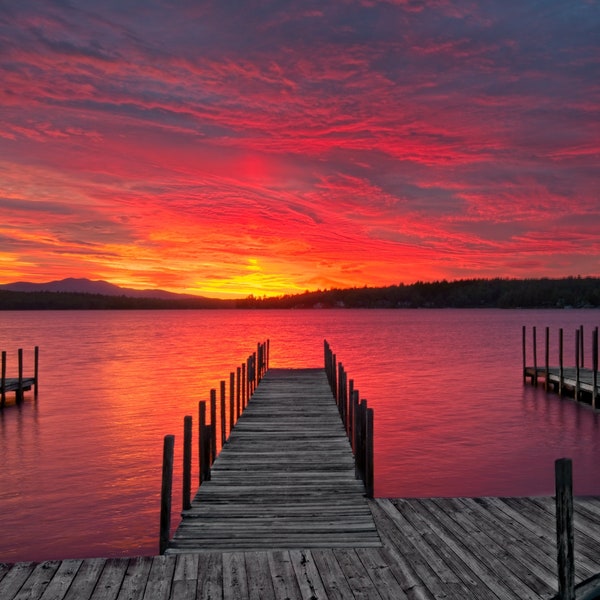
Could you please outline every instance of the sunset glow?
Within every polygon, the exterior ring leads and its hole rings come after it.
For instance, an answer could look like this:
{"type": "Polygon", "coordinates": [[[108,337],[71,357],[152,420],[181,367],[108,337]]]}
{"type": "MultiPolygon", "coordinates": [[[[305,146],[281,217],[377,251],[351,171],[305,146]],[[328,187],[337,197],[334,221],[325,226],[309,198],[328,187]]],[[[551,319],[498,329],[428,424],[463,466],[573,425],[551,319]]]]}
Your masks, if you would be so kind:
{"type": "Polygon", "coordinates": [[[600,152],[598,3],[588,0],[532,2],[376,0],[175,3],[74,0],[71,4],[22,0],[0,7],[0,283],[85,277],[137,288],[156,288],[222,298],[287,294],[334,287],[373,286],[474,277],[549,277],[600,275],[600,152]]]}

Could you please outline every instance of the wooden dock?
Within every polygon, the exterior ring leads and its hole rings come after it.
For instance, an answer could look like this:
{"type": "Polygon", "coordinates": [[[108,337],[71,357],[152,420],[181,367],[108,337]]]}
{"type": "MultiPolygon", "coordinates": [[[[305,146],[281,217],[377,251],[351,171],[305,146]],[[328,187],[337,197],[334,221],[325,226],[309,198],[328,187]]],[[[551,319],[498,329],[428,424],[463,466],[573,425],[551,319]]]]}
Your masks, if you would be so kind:
{"type": "MultiPolygon", "coordinates": [[[[534,498],[474,498],[386,499],[367,500],[381,543],[378,547],[313,548],[245,550],[216,550],[145,557],[50,561],[39,563],[0,564],[0,599],[5,600],[176,600],[196,599],[275,600],[286,598],[293,600],[361,599],[366,600],[550,600],[557,592],[554,498],[549,497],[534,498]]],[[[600,498],[578,498],[575,502],[575,551],[576,581],[580,582],[600,571],[600,498]]]]}
{"type": "Polygon", "coordinates": [[[34,387],[35,393],[37,397],[38,387],[39,349],[36,345],[34,349],[34,375],[30,377],[23,376],[23,349],[18,349],[18,377],[7,377],[7,352],[2,350],[1,355],[0,386],[0,409],[5,408],[7,401],[6,393],[14,392],[16,404],[22,402],[24,398],[24,392],[29,391],[34,387]]]}
{"type": "Polygon", "coordinates": [[[523,381],[529,381],[533,385],[543,384],[546,390],[556,392],[561,396],[569,395],[580,401],[588,403],[595,409],[600,409],[600,381],[598,367],[599,360],[598,343],[598,326],[592,331],[591,342],[591,367],[585,367],[584,327],[578,328],[575,332],[574,366],[565,366],[564,359],[563,328],[559,328],[557,341],[558,357],[557,365],[552,365],[550,361],[550,330],[546,326],[545,331],[544,358],[542,363],[538,363],[538,351],[537,328],[532,326],[531,335],[531,345],[532,364],[528,364],[527,349],[528,343],[527,328],[523,326],[522,335],[523,381]]]}
{"type": "Polygon", "coordinates": [[[244,550],[332,547],[359,547],[380,546],[380,541],[366,501],[364,484],[355,478],[355,465],[350,444],[324,370],[320,369],[269,369],[212,466],[210,480],[202,483],[189,510],[183,512],[183,519],[168,547],[167,553],[217,550],[244,550]]]}

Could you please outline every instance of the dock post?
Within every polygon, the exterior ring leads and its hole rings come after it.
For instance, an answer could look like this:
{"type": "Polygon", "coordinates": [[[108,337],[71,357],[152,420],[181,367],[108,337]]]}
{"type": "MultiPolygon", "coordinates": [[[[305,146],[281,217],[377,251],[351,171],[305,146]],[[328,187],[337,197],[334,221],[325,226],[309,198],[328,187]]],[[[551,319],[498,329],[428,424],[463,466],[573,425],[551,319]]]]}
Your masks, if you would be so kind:
{"type": "Polygon", "coordinates": [[[210,427],[210,464],[212,465],[216,458],[216,393],[216,389],[210,389],[210,420],[211,418],[210,427]]]}
{"type": "Polygon", "coordinates": [[[560,328],[559,331],[559,394],[562,398],[564,391],[564,371],[563,348],[563,328],[560,328]]]}
{"type": "Polygon", "coordinates": [[[248,404],[249,398],[246,392],[246,368],[245,364],[241,364],[241,380],[240,384],[242,399],[242,403],[245,407],[248,404]]]}
{"type": "Polygon", "coordinates": [[[347,430],[347,434],[354,451],[353,429],[354,407],[353,397],[354,389],[354,380],[350,379],[348,383],[348,409],[347,430]]]}
{"type": "Polygon", "coordinates": [[[160,528],[159,545],[159,552],[162,556],[167,548],[170,535],[171,512],[172,492],[173,469],[174,447],[174,435],[167,435],[164,437],[163,454],[163,465],[162,474],[161,497],[160,528]]]}
{"type": "Polygon", "coordinates": [[[207,452],[207,445],[210,450],[210,445],[206,443],[206,401],[199,401],[199,414],[198,437],[198,454],[199,458],[198,462],[199,466],[199,484],[211,478],[206,476],[210,471],[209,466],[209,458],[207,452]]]}
{"type": "Polygon", "coordinates": [[[537,331],[536,326],[533,326],[533,352],[534,372],[532,382],[536,387],[538,382],[537,361],[537,331]]]}
{"type": "Polygon", "coordinates": [[[575,600],[574,571],[574,548],[572,470],[572,463],[570,459],[563,458],[555,461],[556,509],[557,551],[557,557],[559,593],[558,597],[562,600],[575,600]]]}
{"type": "Polygon", "coordinates": [[[0,403],[1,408],[4,408],[6,401],[6,375],[7,355],[6,351],[2,351],[1,362],[1,369],[0,392],[0,403]]]}
{"type": "Polygon", "coordinates": [[[526,384],[526,377],[527,379],[526,372],[526,327],[524,324],[522,327],[522,359],[523,383],[526,384]]]}
{"type": "Polygon", "coordinates": [[[224,446],[227,438],[226,427],[227,418],[226,401],[226,385],[224,380],[220,380],[220,418],[221,440],[221,450],[224,446]]]}
{"type": "Polygon", "coordinates": [[[575,335],[575,342],[576,350],[575,354],[576,370],[576,384],[574,394],[575,399],[579,401],[580,391],[580,330],[576,328],[575,335]]]}
{"type": "Polygon", "coordinates": [[[549,327],[545,327],[545,381],[544,386],[546,391],[550,390],[549,389],[549,332],[549,327]]]}
{"type": "Polygon", "coordinates": [[[21,403],[24,399],[23,380],[23,350],[18,348],[18,389],[16,393],[16,401],[21,403]]]}
{"type": "MultiPolygon", "coordinates": [[[[230,380],[230,386],[235,386],[235,392],[236,414],[236,422],[240,416],[243,411],[243,407],[241,397],[241,384],[240,379],[241,369],[238,367],[236,374],[237,374],[237,379],[236,381],[235,376],[232,372],[230,380]]],[[[231,391],[233,395],[233,387],[231,387],[231,391]]]]}
{"type": "Polygon", "coordinates": [[[598,405],[598,395],[597,391],[598,383],[598,327],[596,327],[593,332],[593,337],[592,360],[593,364],[592,367],[593,371],[592,376],[592,407],[595,409],[599,408],[598,405]]]}
{"type": "Polygon", "coordinates": [[[580,367],[584,369],[584,326],[581,324],[579,329],[580,331],[580,367]]]}
{"type": "Polygon", "coordinates": [[[365,447],[365,485],[367,497],[372,498],[374,497],[374,450],[373,446],[374,440],[374,413],[372,408],[366,408],[366,417],[365,430],[366,434],[365,447]]]}
{"type": "Polygon", "coordinates": [[[39,370],[39,347],[35,345],[34,350],[34,397],[37,398],[38,396],[38,392],[39,370]]]}
{"type": "Polygon", "coordinates": [[[359,391],[355,389],[352,394],[352,399],[351,399],[353,408],[352,409],[353,416],[352,423],[352,449],[354,453],[355,459],[355,466],[356,464],[356,459],[358,452],[359,419],[359,391]]]}
{"type": "Polygon", "coordinates": [[[267,339],[266,342],[266,366],[267,370],[269,369],[270,365],[270,339],[267,339]]]}
{"type": "Polygon", "coordinates": [[[191,507],[191,474],[192,452],[192,416],[184,416],[184,423],[183,456],[183,470],[182,479],[183,483],[182,496],[182,510],[189,510],[191,507]]]}
{"type": "Polygon", "coordinates": [[[232,379],[232,376],[234,376],[233,372],[230,372],[229,383],[229,405],[228,409],[229,415],[229,425],[230,435],[235,423],[235,413],[236,415],[235,406],[235,397],[234,393],[235,383],[232,379]]]}

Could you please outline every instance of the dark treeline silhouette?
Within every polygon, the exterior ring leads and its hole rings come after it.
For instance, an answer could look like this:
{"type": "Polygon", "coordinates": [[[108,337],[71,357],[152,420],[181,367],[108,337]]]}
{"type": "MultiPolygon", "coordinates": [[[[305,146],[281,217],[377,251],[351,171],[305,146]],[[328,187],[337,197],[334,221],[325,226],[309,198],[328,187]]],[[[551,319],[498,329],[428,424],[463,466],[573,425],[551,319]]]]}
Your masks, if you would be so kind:
{"type": "Polygon", "coordinates": [[[118,309],[210,309],[229,308],[262,309],[337,308],[576,308],[591,308],[600,307],[600,278],[569,277],[560,279],[468,279],[452,281],[420,282],[375,288],[369,287],[323,290],[269,298],[249,297],[237,300],[227,300],[183,297],[179,299],[139,298],[63,292],[22,292],[0,291],[0,310],[11,310],[118,309]]]}

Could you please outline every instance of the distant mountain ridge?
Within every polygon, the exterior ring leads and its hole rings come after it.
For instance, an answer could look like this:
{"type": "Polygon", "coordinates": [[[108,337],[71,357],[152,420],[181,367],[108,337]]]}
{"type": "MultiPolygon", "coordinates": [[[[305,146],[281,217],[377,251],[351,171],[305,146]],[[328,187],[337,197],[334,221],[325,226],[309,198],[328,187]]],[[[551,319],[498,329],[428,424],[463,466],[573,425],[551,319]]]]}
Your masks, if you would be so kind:
{"type": "Polygon", "coordinates": [[[7,284],[0,284],[0,290],[20,292],[63,292],[74,293],[97,294],[105,296],[124,296],[134,298],[155,298],[169,300],[189,298],[199,298],[201,297],[188,294],[179,294],[158,289],[145,289],[141,290],[129,288],[121,287],[102,280],[91,280],[84,278],[65,278],[67,279],[52,281],[45,283],[18,282],[7,284]]]}

